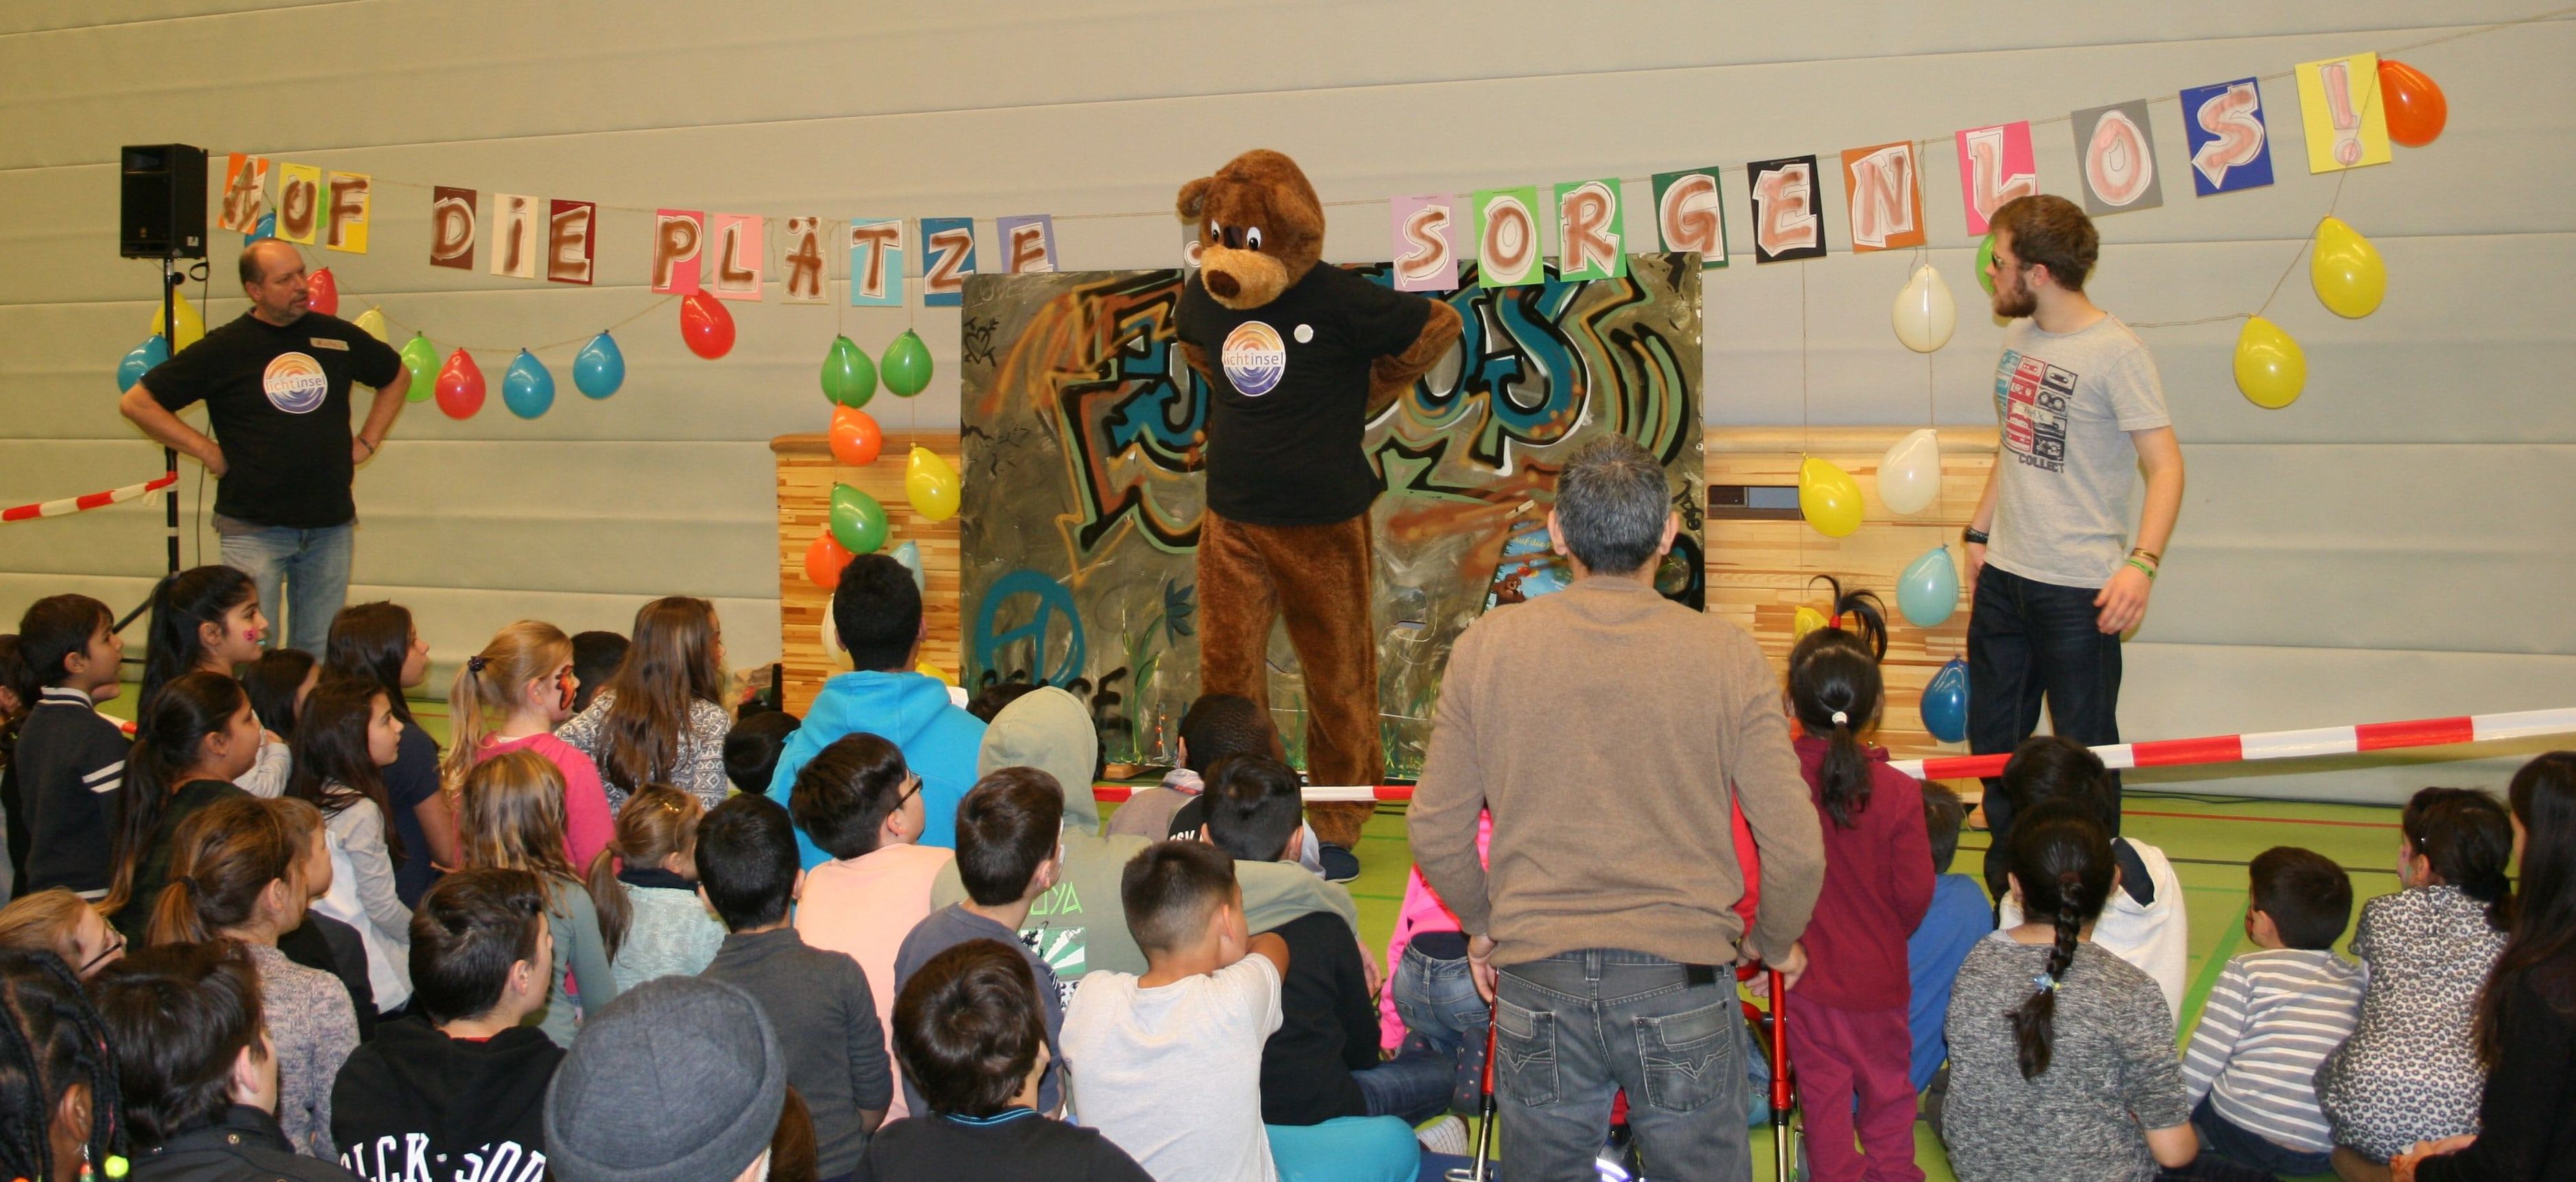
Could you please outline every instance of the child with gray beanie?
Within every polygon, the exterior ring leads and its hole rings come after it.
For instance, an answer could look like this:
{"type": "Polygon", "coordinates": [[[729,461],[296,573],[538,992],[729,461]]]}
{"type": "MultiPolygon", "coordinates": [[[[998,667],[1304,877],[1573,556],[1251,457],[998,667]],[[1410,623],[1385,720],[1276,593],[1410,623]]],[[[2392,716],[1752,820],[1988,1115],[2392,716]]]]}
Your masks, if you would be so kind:
{"type": "Polygon", "coordinates": [[[544,1131],[552,1177],[560,1182],[760,1182],[768,1173],[770,1146],[779,1122],[787,1085],[787,1065],[777,1039],[752,996],[731,985],[709,979],[673,976],[656,979],[627,992],[587,1019],[545,1097],[544,1131]]]}

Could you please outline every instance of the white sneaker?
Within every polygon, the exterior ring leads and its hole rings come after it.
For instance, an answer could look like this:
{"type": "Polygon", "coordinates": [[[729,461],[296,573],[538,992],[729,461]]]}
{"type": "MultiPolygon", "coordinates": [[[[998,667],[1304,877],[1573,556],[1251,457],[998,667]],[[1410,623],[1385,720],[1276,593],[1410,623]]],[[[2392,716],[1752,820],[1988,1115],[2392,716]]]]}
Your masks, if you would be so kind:
{"type": "Polygon", "coordinates": [[[1451,1156],[1463,1156],[1469,1152],[1466,1123],[1456,1115],[1446,1115],[1416,1129],[1417,1140],[1430,1152],[1451,1156]]]}

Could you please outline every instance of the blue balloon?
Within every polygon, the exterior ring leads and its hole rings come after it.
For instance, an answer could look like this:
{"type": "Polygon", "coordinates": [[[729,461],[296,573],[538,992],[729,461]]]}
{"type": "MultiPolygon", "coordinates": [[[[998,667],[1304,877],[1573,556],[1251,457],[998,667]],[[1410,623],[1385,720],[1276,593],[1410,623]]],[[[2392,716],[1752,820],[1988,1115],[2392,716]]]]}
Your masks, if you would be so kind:
{"type": "Polygon", "coordinates": [[[625,375],[625,365],[621,350],[608,332],[603,331],[582,347],[574,362],[574,378],[577,389],[586,396],[595,399],[607,398],[618,391],[625,375]]]}
{"type": "Polygon", "coordinates": [[[891,551],[891,555],[910,572],[919,592],[926,594],[926,577],[917,542],[908,540],[901,543],[891,551]]]}
{"type": "Polygon", "coordinates": [[[120,392],[130,391],[152,368],[168,360],[169,352],[166,339],[158,333],[125,354],[119,365],[117,379],[120,392]]]}
{"type": "Polygon", "coordinates": [[[1968,667],[1963,660],[1954,657],[1942,666],[1925,687],[1919,703],[1919,712],[1926,729],[1935,739],[1947,743],[1959,742],[1966,737],[1968,717],[1968,667]]]}
{"type": "Polygon", "coordinates": [[[261,215],[256,222],[252,231],[246,236],[245,243],[275,237],[276,214],[272,211],[261,215]]]}
{"type": "Polygon", "coordinates": [[[1942,545],[1924,553],[1905,568],[1896,583],[1899,610],[1910,623],[1923,628],[1937,627],[1950,619],[1957,609],[1961,587],[1956,568],[1946,546],[1942,545]]]}
{"type": "Polygon", "coordinates": [[[549,410],[555,396],[555,382],[546,368],[530,351],[522,349],[512,361],[505,375],[503,392],[505,405],[511,412],[524,419],[534,419],[549,410]]]}

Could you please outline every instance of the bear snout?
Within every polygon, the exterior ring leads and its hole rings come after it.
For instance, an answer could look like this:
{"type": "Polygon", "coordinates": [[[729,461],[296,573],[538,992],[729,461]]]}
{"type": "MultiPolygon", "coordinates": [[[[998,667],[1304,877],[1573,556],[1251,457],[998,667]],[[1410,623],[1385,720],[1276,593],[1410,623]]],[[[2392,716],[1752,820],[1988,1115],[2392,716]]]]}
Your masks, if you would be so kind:
{"type": "Polygon", "coordinates": [[[1210,294],[1220,299],[1229,299],[1239,294],[1240,285],[1230,273],[1219,271],[1203,271],[1203,280],[1210,294]]]}
{"type": "Polygon", "coordinates": [[[1201,264],[1202,283],[1210,296],[1223,306],[1238,311],[1264,306],[1276,299],[1289,286],[1290,278],[1286,265],[1279,259],[1261,251],[1210,244],[1203,250],[1201,264]]]}

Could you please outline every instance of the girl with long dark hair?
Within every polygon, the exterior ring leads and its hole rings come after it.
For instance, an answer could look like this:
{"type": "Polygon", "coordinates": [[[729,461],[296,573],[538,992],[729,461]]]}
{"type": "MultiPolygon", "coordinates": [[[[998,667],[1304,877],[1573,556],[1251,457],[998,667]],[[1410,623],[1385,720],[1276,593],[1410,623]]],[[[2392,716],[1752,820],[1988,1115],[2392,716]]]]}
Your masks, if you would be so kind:
{"type": "Polygon", "coordinates": [[[140,937],[169,871],[174,834],[188,817],[222,800],[250,796],[235,783],[256,758],[263,737],[244,690],[229,676],[211,672],[188,672],[164,686],[140,716],[137,735],[126,762],[117,811],[114,860],[109,893],[101,908],[130,939],[140,937]]]}
{"type": "Polygon", "coordinates": [[[607,684],[581,713],[558,728],[558,735],[591,757],[601,775],[611,810],[622,808],[627,795],[645,783],[664,782],[695,794],[706,808],[720,804],[728,791],[722,753],[732,720],[724,701],[723,647],[720,623],[710,602],[692,597],[667,597],[647,603],[636,615],[629,649],[607,684]]]}
{"type": "Polygon", "coordinates": [[[460,857],[452,801],[442,793],[439,744],[414,722],[403,692],[427,681],[429,648],[419,638],[410,612],[398,604],[380,601],[345,607],[333,621],[325,659],[326,675],[343,674],[370,682],[385,693],[391,714],[403,724],[396,761],[382,770],[391,829],[406,850],[418,853],[396,864],[397,896],[406,907],[414,907],[442,867],[458,866],[460,857]]]}
{"type": "MultiPolygon", "coordinates": [[[[147,659],[136,710],[148,713],[157,694],[174,679],[191,672],[211,672],[233,678],[237,667],[258,662],[269,625],[259,606],[256,585],[249,575],[228,565],[210,565],[190,569],[164,578],[152,592],[147,659]]],[[[265,731],[262,745],[252,769],[241,778],[241,787],[257,796],[274,797],[283,792],[290,770],[290,751],[279,731],[265,731]]]]}
{"type": "Polygon", "coordinates": [[[95,1177],[94,1168],[109,1177],[122,1177],[125,1143],[118,1072],[103,1025],[71,968],[49,951],[0,951],[0,1172],[32,1182],[68,1182],[95,1177]]]}
{"type": "Polygon", "coordinates": [[[401,902],[396,885],[396,866],[412,854],[387,824],[390,807],[381,772],[398,759],[403,724],[392,714],[389,697],[371,682],[338,676],[315,691],[306,706],[296,742],[296,771],[287,795],[313,804],[323,814],[334,874],[331,887],[314,905],[316,910],[355,928],[365,947],[375,1003],[385,1011],[399,1010],[412,994],[408,969],[411,910],[401,902]]]}

